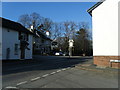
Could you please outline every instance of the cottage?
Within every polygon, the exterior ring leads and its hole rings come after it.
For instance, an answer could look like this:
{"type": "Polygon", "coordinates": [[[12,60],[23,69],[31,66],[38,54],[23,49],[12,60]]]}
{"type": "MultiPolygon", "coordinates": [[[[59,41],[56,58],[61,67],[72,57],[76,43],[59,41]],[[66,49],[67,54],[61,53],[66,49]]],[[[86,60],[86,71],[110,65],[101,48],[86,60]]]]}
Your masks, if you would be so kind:
{"type": "Polygon", "coordinates": [[[43,33],[37,30],[35,30],[36,37],[35,35],[34,39],[33,44],[34,53],[32,54],[46,55],[50,54],[51,52],[51,44],[52,40],[49,38],[43,33]]]}
{"type": "MultiPolygon", "coordinates": [[[[1,21],[2,19],[2,28],[1,30],[0,28],[0,32],[2,32],[2,40],[0,42],[1,46],[0,44],[0,50],[2,47],[2,55],[1,59],[4,60],[8,60],[8,59],[12,60],[21,59],[32,59],[32,41],[33,33],[31,32],[20,24],[16,22],[8,20],[9,19],[0,18],[1,21]]],[[[1,25],[0,27],[1,28],[1,25]]]]}
{"type": "Polygon", "coordinates": [[[102,0],[102,1],[97,3],[92,7],[88,10],[88,13],[92,16],[93,30],[93,50],[94,60],[94,64],[97,64],[95,65],[102,67],[100,66],[105,67],[111,67],[116,68],[120,67],[120,53],[118,51],[119,48],[117,47],[119,46],[118,41],[120,41],[118,38],[118,13],[120,6],[119,2],[120,0],[102,0]]]}

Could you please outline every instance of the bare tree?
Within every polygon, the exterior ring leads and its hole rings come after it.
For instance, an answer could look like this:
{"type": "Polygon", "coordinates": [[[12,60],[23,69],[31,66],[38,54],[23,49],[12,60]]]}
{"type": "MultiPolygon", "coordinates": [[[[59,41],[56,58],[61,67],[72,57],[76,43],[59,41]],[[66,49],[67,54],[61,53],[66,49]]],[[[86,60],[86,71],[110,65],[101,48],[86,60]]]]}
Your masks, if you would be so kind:
{"type": "Polygon", "coordinates": [[[49,31],[51,37],[51,35],[53,25],[53,21],[51,19],[47,18],[43,18],[42,22],[44,31],[49,31]]]}
{"type": "Polygon", "coordinates": [[[34,28],[36,28],[41,25],[43,17],[42,17],[37,13],[33,12],[35,13],[29,14],[31,15],[25,14],[20,16],[18,20],[19,24],[20,23],[27,28],[31,28],[29,27],[34,24],[34,28]]]}
{"type": "Polygon", "coordinates": [[[27,28],[29,28],[30,27],[32,23],[31,24],[31,19],[29,15],[27,14],[23,14],[25,15],[21,15],[18,20],[19,24],[20,23],[27,28]]]}
{"type": "Polygon", "coordinates": [[[69,39],[73,39],[76,28],[76,24],[74,22],[70,21],[65,21],[67,22],[63,22],[62,25],[62,30],[63,30],[62,34],[65,34],[61,36],[63,37],[60,37],[59,41],[60,40],[59,42],[62,49],[64,52],[68,52],[68,43],[69,39]],[[65,47],[63,47],[63,46],[64,46],[65,47]]]}
{"type": "Polygon", "coordinates": [[[66,37],[70,38],[68,39],[73,38],[74,34],[76,30],[76,26],[77,27],[75,23],[71,21],[68,21],[64,22],[64,26],[65,36],[66,37]]]}
{"type": "Polygon", "coordinates": [[[51,32],[52,25],[53,23],[51,19],[40,16],[40,14],[33,12],[35,13],[29,14],[31,15],[25,14],[20,16],[18,20],[19,24],[20,23],[27,28],[30,28],[31,25],[35,26],[34,27],[34,29],[41,31],[45,33],[47,31],[51,32]]]}
{"type": "Polygon", "coordinates": [[[52,36],[53,40],[58,39],[56,38],[61,37],[62,33],[62,23],[56,23],[56,21],[53,25],[52,32],[52,36]]]}
{"type": "Polygon", "coordinates": [[[78,27],[79,29],[83,28],[87,30],[89,29],[89,23],[87,22],[80,22],[79,24],[78,22],[78,27]]]}
{"type": "Polygon", "coordinates": [[[35,13],[30,14],[30,17],[32,25],[34,25],[34,28],[37,29],[42,23],[44,17],[40,16],[40,14],[33,12],[35,13]]]}

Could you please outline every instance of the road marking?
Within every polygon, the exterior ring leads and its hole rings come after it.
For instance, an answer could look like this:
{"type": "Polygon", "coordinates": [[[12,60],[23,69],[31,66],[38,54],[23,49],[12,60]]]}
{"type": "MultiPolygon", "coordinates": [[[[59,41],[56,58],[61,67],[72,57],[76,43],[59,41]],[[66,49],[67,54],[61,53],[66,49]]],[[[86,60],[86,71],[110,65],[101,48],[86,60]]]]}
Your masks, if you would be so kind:
{"type": "Polygon", "coordinates": [[[55,74],[57,72],[51,72],[53,73],[49,73],[51,74],[55,74]]]}
{"type": "Polygon", "coordinates": [[[37,77],[32,79],[30,80],[33,81],[40,79],[40,77],[37,77]]]}
{"type": "Polygon", "coordinates": [[[76,68],[71,68],[72,70],[76,68]]]}
{"type": "Polygon", "coordinates": [[[67,69],[71,68],[72,67],[68,67],[67,69]]]}
{"type": "Polygon", "coordinates": [[[7,86],[9,87],[5,87],[8,89],[14,89],[18,87],[7,86]]]}
{"type": "Polygon", "coordinates": [[[62,69],[63,71],[67,69],[64,69],[66,68],[62,69]]]}
{"type": "Polygon", "coordinates": [[[22,82],[21,82],[16,85],[19,85],[24,84],[28,82],[26,81],[22,82]]]}
{"type": "Polygon", "coordinates": [[[50,74],[46,74],[41,77],[45,77],[49,75],[50,74]]]}
{"type": "Polygon", "coordinates": [[[58,70],[55,72],[60,72],[62,70],[58,70]]]}

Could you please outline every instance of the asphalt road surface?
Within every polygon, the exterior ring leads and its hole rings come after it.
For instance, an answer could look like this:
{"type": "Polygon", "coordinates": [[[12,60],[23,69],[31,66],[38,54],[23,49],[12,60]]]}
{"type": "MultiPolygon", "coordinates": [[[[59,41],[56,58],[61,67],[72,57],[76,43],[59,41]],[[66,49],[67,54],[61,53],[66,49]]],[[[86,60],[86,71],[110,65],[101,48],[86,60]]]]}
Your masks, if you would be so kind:
{"type": "Polygon", "coordinates": [[[74,57],[70,59],[69,57],[63,57],[45,56],[37,56],[36,55],[35,60],[21,61],[3,62],[2,84],[3,88],[3,89],[10,88],[14,89],[27,88],[118,88],[118,79],[117,75],[106,73],[102,73],[91,71],[83,70],[73,67],[78,64],[82,64],[86,62],[93,61],[92,57],[74,57]]]}

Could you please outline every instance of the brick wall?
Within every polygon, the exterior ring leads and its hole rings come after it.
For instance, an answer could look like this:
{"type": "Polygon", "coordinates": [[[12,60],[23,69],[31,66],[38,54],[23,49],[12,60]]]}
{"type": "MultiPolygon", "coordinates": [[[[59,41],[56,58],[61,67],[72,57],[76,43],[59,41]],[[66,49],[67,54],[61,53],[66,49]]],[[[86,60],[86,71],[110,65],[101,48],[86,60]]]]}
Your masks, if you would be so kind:
{"type": "Polygon", "coordinates": [[[120,60],[120,56],[94,56],[94,64],[98,66],[106,67],[119,68],[120,68],[120,63],[112,62],[110,65],[110,60],[120,60]]]}

